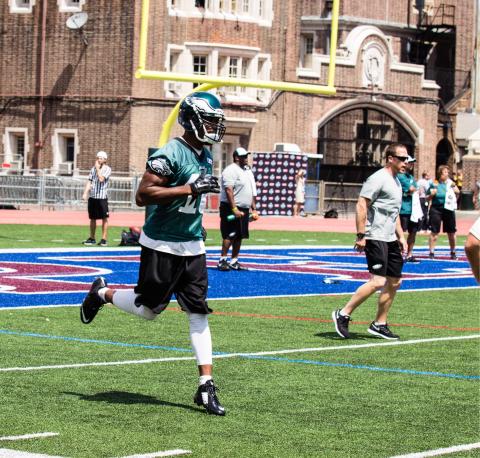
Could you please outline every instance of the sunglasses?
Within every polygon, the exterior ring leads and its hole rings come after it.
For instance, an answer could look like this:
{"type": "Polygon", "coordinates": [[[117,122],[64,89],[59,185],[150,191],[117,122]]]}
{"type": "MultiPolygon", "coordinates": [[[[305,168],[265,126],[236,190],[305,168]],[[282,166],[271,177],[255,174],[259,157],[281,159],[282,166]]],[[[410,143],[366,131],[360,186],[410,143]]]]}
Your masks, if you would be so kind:
{"type": "Polygon", "coordinates": [[[408,160],[408,156],[400,156],[394,155],[392,156],[400,161],[405,162],[408,160]]]}

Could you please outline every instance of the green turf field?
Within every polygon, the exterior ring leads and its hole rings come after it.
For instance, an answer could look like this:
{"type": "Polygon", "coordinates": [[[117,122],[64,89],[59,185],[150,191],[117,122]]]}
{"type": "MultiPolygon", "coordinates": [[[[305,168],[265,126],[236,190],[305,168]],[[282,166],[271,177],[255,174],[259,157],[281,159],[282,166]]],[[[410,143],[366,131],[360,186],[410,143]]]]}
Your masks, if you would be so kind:
{"type": "MultiPolygon", "coordinates": [[[[215,380],[220,389],[219,397],[228,412],[225,417],[212,417],[191,402],[197,383],[196,367],[190,349],[187,320],[173,305],[154,322],[147,322],[106,305],[91,325],[80,324],[77,307],[21,310],[0,310],[0,401],[0,448],[39,454],[72,457],[154,456],[154,452],[179,449],[191,451],[191,456],[206,457],[386,457],[480,442],[479,421],[479,329],[479,289],[398,294],[390,315],[393,331],[401,335],[401,346],[371,337],[366,331],[375,309],[374,297],[359,308],[350,327],[354,338],[347,341],[338,338],[330,321],[331,311],[343,305],[349,296],[254,299],[209,302],[215,313],[210,320],[216,357],[215,380]],[[2,437],[53,431],[59,436],[4,442],[2,437]]],[[[64,247],[78,246],[85,228],[11,227],[8,237],[30,234],[31,246],[43,246],[64,232],[64,247]]],[[[319,244],[350,243],[350,234],[270,233],[251,236],[269,240],[263,243],[305,244],[316,237],[319,244]]],[[[457,457],[480,456],[479,449],[451,455],[457,457]]]]}

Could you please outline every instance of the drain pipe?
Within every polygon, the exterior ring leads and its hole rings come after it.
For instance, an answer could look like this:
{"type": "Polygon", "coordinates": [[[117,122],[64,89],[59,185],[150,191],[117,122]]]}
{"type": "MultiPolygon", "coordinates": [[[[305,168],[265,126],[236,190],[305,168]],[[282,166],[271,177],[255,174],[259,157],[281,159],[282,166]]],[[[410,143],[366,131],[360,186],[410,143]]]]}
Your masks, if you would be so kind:
{"type": "Polygon", "coordinates": [[[34,159],[33,168],[40,168],[40,156],[44,146],[43,141],[43,123],[44,101],[44,85],[45,63],[46,32],[47,10],[48,4],[48,0],[42,0],[41,35],[40,62],[38,78],[39,78],[38,91],[37,114],[37,133],[36,140],[34,145],[35,149],[34,159]]]}

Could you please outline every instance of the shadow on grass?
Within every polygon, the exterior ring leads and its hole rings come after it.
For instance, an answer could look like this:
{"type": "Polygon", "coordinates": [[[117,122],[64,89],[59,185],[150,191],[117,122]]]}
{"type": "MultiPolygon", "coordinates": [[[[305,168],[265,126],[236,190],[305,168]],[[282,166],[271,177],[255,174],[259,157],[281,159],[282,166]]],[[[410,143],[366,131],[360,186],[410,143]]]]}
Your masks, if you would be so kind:
{"type": "Polygon", "coordinates": [[[332,340],[344,341],[359,340],[366,340],[375,339],[379,339],[375,337],[366,333],[365,334],[355,333],[350,332],[350,337],[349,339],[345,339],[339,336],[337,333],[332,331],[333,332],[320,332],[315,334],[316,337],[321,337],[326,338],[332,340]]]}
{"type": "Polygon", "coordinates": [[[158,399],[154,397],[137,393],[124,392],[120,391],[111,391],[107,392],[102,392],[91,395],[73,392],[62,392],[63,394],[76,396],[81,400],[96,402],[104,402],[114,404],[144,404],[157,405],[171,407],[177,407],[198,412],[204,410],[189,405],[164,401],[158,399]]]}

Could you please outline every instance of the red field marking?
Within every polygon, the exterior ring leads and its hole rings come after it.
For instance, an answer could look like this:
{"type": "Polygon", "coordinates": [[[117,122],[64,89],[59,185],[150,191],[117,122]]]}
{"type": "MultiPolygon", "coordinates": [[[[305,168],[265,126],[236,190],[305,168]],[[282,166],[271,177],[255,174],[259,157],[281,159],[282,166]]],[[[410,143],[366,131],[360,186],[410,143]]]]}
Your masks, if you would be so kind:
{"type": "MultiPolygon", "coordinates": [[[[215,311],[211,314],[221,316],[229,316],[247,318],[274,319],[317,322],[322,323],[332,323],[332,319],[324,319],[312,317],[306,317],[282,315],[260,314],[236,312],[223,312],[215,311]]],[[[480,328],[460,328],[438,325],[429,325],[405,323],[389,323],[389,326],[402,327],[409,327],[431,329],[440,329],[445,330],[465,332],[480,331],[480,328]]],[[[369,325],[372,321],[353,321],[350,323],[354,324],[369,325]]],[[[182,310],[175,308],[168,308],[167,311],[182,312],[182,310]]]]}

